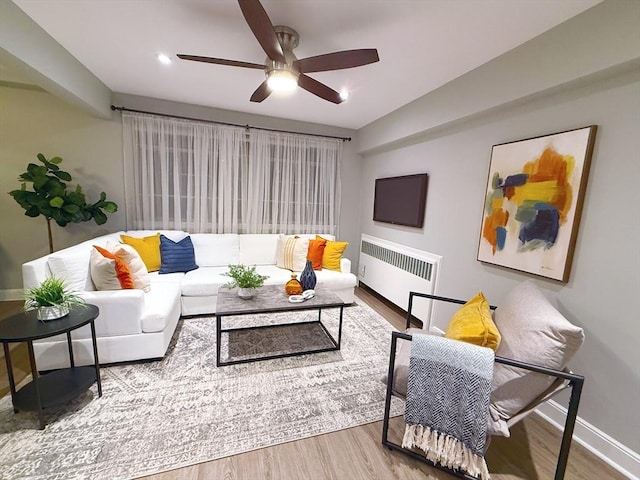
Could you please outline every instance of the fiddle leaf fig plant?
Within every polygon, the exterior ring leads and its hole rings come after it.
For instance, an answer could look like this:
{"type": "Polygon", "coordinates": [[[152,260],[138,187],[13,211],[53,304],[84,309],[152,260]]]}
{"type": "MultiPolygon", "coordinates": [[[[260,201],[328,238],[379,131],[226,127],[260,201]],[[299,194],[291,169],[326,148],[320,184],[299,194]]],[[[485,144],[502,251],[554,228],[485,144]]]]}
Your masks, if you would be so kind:
{"type": "Polygon", "coordinates": [[[37,153],[37,158],[42,164],[29,163],[25,172],[20,175],[18,179],[22,182],[20,189],[8,192],[25,211],[25,215],[32,217],[44,216],[47,222],[50,252],[53,252],[53,245],[51,227],[51,220],[55,221],[59,226],[64,227],[69,223],[79,223],[88,221],[92,219],[100,226],[107,221],[107,213],[114,213],[119,208],[115,202],[108,201],[104,192],[100,193],[99,200],[94,203],[88,203],[80,185],[72,189],[64,182],[69,182],[73,179],[69,173],[60,169],[59,164],[64,160],[58,156],[48,159],[41,153],[37,153]],[[26,189],[29,183],[32,189],[26,189]]]}

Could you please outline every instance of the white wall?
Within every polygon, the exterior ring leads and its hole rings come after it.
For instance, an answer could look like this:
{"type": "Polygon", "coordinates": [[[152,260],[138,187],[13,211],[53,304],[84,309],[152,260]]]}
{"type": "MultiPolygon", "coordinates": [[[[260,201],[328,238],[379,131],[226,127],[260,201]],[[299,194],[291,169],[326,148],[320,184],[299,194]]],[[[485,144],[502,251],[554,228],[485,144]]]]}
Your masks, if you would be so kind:
{"type": "Polygon", "coordinates": [[[640,292],[640,189],[637,182],[640,177],[640,71],[636,69],[515,106],[501,109],[428,135],[415,143],[365,157],[362,181],[362,232],[444,256],[438,294],[467,299],[482,289],[492,303],[498,304],[510,288],[531,276],[513,271],[482,264],[476,260],[491,147],[495,144],[595,124],[599,126],[571,277],[566,285],[536,277],[536,282],[567,318],[585,329],[586,342],[570,366],[587,377],[579,416],[635,451],[640,451],[640,415],[636,407],[640,396],[639,316],[632,303],[640,292]],[[383,176],[426,171],[430,176],[424,229],[400,228],[371,221],[374,179],[383,176]]]}

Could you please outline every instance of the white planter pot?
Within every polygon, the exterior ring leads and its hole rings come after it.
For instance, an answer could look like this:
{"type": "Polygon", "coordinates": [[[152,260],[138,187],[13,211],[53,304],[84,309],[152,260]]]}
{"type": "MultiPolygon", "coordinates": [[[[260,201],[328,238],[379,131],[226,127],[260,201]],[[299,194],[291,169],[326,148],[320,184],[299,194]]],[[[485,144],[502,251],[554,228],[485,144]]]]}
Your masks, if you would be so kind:
{"type": "Polygon", "coordinates": [[[238,296],[242,299],[248,299],[252,298],[255,294],[257,289],[253,288],[239,288],[238,291],[238,296]]]}
{"type": "Polygon", "coordinates": [[[65,305],[61,306],[39,307],[36,310],[36,316],[38,320],[45,321],[57,319],[66,316],[69,312],[68,306],[65,305]]]}

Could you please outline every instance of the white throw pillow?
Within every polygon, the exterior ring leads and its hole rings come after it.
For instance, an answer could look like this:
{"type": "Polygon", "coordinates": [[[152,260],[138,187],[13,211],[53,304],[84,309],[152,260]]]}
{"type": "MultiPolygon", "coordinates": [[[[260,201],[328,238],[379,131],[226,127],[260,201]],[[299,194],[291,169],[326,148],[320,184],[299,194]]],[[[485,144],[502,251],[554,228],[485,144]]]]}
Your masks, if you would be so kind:
{"type": "Polygon", "coordinates": [[[305,269],[309,243],[309,238],[302,238],[298,236],[290,235],[280,235],[277,245],[276,254],[276,263],[278,267],[288,269],[293,271],[300,272],[305,269]]]}
{"type": "Polygon", "coordinates": [[[128,268],[134,283],[135,289],[140,289],[149,293],[151,285],[148,271],[140,255],[132,246],[124,244],[113,244],[109,241],[107,244],[107,249],[126,264],[128,268]]]}
{"type": "MultiPolygon", "coordinates": [[[[584,334],[582,329],[572,324],[559,312],[552,305],[532,281],[528,280],[516,286],[506,297],[496,310],[494,319],[502,337],[501,343],[496,351],[496,355],[558,370],[562,370],[581,346],[584,340],[584,334]]],[[[490,412],[494,421],[501,425],[500,431],[504,436],[509,436],[506,420],[512,417],[534,400],[552,384],[556,377],[530,372],[525,370],[496,363],[493,376],[490,412]]]]}
{"type": "Polygon", "coordinates": [[[52,275],[63,281],[67,289],[74,292],[94,291],[90,275],[89,264],[90,253],[88,249],[74,248],[72,253],[56,254],[50,255],[47,262],[52,275]]]}
{"type": "Polygon", "coordinates": [[[99,251],[92,247],[90,257],[90,269],[92,281],[98,291],[109,290],[119,290],[122,288],[116,272],[115,260],[104,257],[99,251]]]}

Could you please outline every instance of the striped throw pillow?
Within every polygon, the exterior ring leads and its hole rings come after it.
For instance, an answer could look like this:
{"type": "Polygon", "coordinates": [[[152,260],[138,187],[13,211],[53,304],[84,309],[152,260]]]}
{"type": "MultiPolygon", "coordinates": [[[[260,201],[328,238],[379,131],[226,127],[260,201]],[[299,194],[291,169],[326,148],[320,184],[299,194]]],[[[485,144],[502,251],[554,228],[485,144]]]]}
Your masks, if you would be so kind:
{"type": "Polygon", "coordinates": [[[293,235],[281,235],[278,239],[276,254],[276,263],[278,267],[297,272],[301,272],[305,268],[309,244],[309,239],[293,235]]]}
{"type": "Polygon", "coordinates": [[[178,242],[173,241],[161,234],[160,237],[160,244],[161,264],[159,273],[164,274],[180,272],[187,272],[199,268],[195,261],[195,254],[193,244],[189,235],[178,242]]]}

